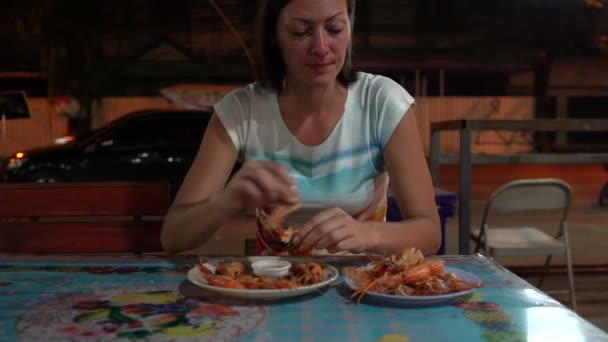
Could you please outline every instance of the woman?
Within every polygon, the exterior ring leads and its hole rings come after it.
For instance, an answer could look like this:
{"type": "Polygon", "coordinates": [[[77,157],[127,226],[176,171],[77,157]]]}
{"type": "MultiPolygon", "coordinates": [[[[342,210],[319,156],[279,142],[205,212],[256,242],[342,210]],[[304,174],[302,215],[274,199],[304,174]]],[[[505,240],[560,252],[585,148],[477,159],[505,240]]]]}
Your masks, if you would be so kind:
{"type": "Polygon", "coordinates": [[[401,86],[386,77],[354,72],[350,66],[355,0],[268,0],[261,3],[255,50],[257,81],[228,95],[217,104],[198,153],[166,218],[162,233],[162,242],[168,252],[184,251],[200,245],[228,218],[245,208],[267,208],[279,204],[291,204],[302,201],[303,206],[289,217],[289,224],[301,228],[292,241],[300,251],[325,250],[331,253],[350,252],[394,253],[406,246],[418,247],[425,254],[434,254],[440,243],[440,224],[432,186],[412,108],[414,100],[401,86]],[[358,214],[374,206],[374,196],[384,191],[378,184],[385,170],[390,176],[392,189],[406,218],[400,222],[385,222],[377,217],[373,220],[362,220],[358,214]],[[237,157],[245,161],[241,170],[225,185],[237,157]]]}

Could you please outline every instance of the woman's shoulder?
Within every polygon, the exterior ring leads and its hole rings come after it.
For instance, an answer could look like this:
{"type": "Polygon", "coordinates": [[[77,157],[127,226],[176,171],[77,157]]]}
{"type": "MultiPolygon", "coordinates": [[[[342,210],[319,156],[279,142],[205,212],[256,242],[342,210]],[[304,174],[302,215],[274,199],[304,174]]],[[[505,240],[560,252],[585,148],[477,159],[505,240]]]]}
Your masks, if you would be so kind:
{"type": "Polygon", "coordinates": [[[409,95],[405,89],[398,83],[392,79],[388,77],[381,75],[363,72],[359,72],[355,87],[359,89],[359,91],[366,93],[370,95],[391,94],[401,94],[405,93],[409,95]]]}
{"type": "Polygon", "coordinates": [[[273,99],[273,96],[277,96],[274,92],[263,87],[257,83],[251,83],[235,89],[226,94],[216,105],[216,109],[219,107],[232,107],[237,106],[241,108],[248,108],[255,104],[259,104],[273,99]]]}
{"type": "Polygon", "coordinates": [[[244,100],[256,98],[256,99],[263,98],[269,98],[277,94],[273,91],[263,87],[258,83],[254,82],[235,89],[227,93],[225,97],[232,97],[244,100]]]}
{"type": "Polygon", "coordinates": [[[383,83],[389,82],[397,83],[388,77],[378,74],[371,73],[360,71],[357,74],[357,82],[370,83],[383,83]]]}
{"type": "Polygon", "coordinates": [[[398,83],[386,76],[368,73],[359,72],[357,81],[350,88],[354,96],[359,102],[366,112],[370,109],[380,110],[380,108],[385,108],[386,103],[392,103],[396,102],[404,104],[401,107],[413,105],[415,101],[413,97],[398,83]]]}

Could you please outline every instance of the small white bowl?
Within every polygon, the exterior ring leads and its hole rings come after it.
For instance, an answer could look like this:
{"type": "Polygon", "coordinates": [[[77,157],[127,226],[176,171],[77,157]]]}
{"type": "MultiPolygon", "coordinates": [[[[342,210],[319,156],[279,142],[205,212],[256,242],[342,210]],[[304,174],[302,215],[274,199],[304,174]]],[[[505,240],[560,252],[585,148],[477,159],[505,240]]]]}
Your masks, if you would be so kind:
{"type": "Polygon", "coordinates": [[[272,259],[264,260],[257,261],[251,264],[252,269],[254,274],[261,277],[271,277],[275,278],[284,276],[288,274],[291,266],[290,262],[284,260],[272,259]]]}

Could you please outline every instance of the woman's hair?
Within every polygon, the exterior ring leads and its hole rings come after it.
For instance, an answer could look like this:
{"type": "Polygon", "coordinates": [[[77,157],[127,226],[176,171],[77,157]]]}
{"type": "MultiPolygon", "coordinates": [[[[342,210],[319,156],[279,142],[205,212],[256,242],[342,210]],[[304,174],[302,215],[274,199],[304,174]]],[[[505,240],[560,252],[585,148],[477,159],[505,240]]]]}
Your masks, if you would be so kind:
{"type": "MultiPolygon", "coordinates": [[[[278,43],[277,34],[277,25],[279,16],[282,9],[292,0],[261,0],[256,22],[256,30],[254,34],[254,53],[256,81],[264,87],[272,89],[280,93],[282,89],[285,75],[285,66],[278,43]]],[[[356,81],[356,72],[352,67],[351,57],[352,55],[352,37],[347,49],[343,66],[340,73],[337,76],[337,80],[342,84],[346,86],[356,81]]],[[[351,26],[351,34],[354,26],[355,0],[343,0],[347,2],[347,10],[351,26]]]]}

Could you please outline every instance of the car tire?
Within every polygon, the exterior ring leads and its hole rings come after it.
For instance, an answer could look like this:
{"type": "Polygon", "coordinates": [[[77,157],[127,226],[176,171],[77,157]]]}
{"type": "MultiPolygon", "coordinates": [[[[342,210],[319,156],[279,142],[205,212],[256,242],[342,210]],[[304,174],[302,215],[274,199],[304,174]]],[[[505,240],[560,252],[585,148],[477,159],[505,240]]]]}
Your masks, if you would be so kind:
{"type": "Polygon", "coordinates": [[[30,178],[31,183],[32,182],[41,183],[51,183],[60,182],[64,180],[64,177],[59,173],[55,171],[49,170],[41,170],[43,171],[38,171],[32,174],[30,178]]]}

